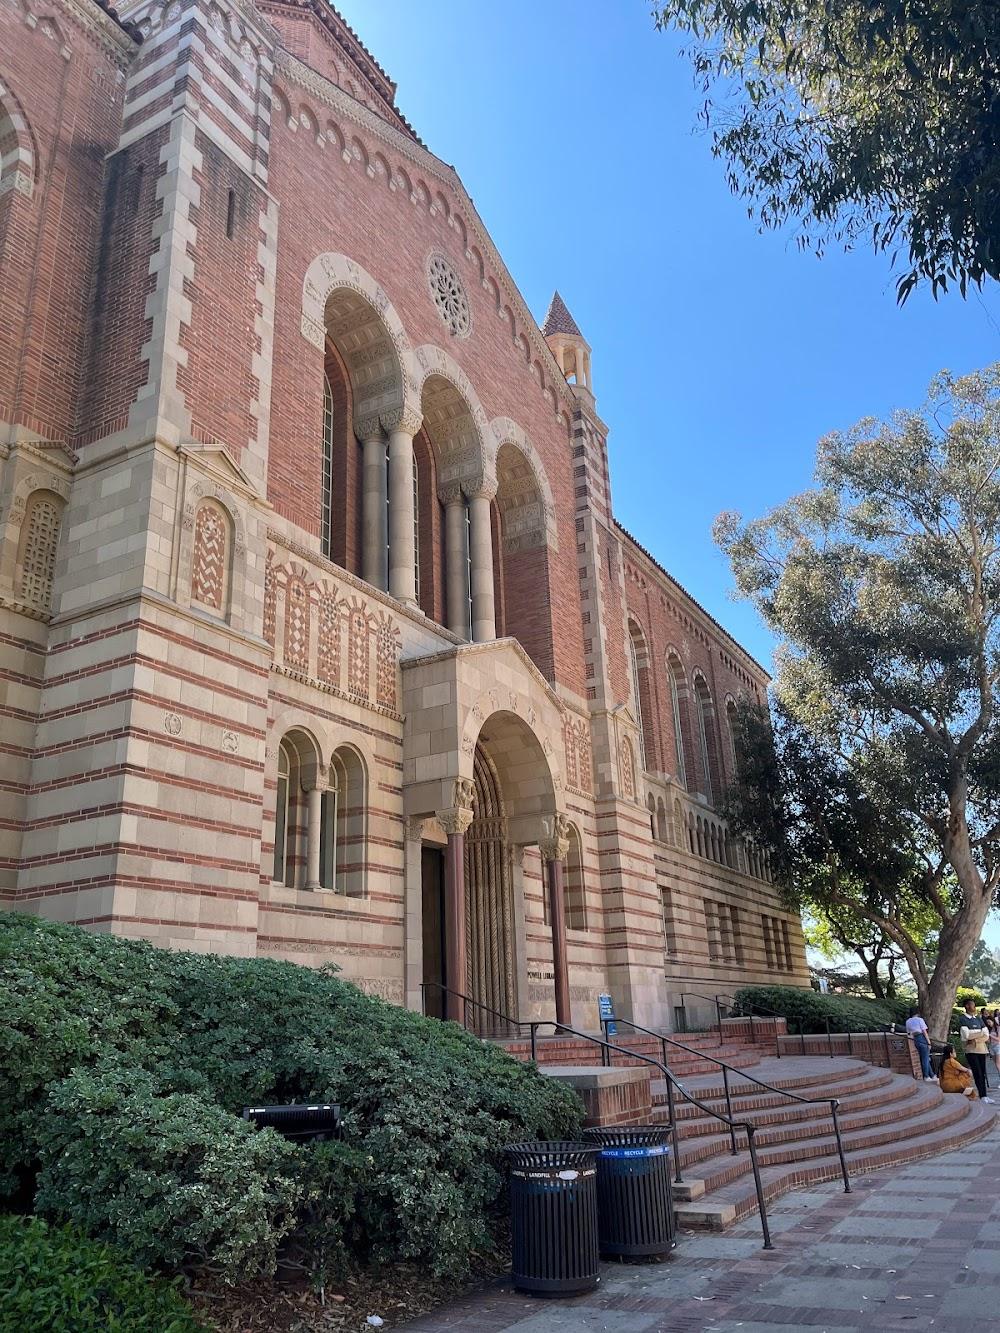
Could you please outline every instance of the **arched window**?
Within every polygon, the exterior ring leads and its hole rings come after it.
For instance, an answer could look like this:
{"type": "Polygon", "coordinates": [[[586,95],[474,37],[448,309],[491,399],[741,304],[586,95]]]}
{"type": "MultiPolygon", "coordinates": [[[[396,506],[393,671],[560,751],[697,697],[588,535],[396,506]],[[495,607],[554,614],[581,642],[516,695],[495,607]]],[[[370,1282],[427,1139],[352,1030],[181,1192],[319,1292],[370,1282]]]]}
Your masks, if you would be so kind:
{"type": "Polygon", "coordinates": [[[323,382],[323,426],[322,459],[321,524],[321,547],[323,555],[330,558],[333,550],[333,486],[334,464],[334,407],[332,390],[328,374],[324,373],[323,382]]]}
{"type": "Polygon", "coordinates": [[[695,681],[695,689],[697,709],[697,733],[701,773],[702,791],[710,804],[714,804],[719,788],[715,749],[714,712],[710,691],[704,677],[698,676],[695,681]]]}
{"type": "Polygon", "coordinates": [[[320,881],[322,887],[348,897],[363,897],[366,890],[366,855],[367,809],[366,775],[363,761],[353,748],[346,746],[335,751],[331,762],[328,788],[323,793],[321,803],[320,881]]]}
{"type": "Polygon", "coordinates": [[[293,758],[283,742],[279,748],[275,816],[274,854],[272,879],[281,884],[288,884],[289,854],[289,798],[291,770],[293,766],[293,758]]]}
{"type": "Polygon", "coordinates": [[[678,779],[683,788],[688,789],[687,768],[685,760],[685,748],[682,703],[682,693],[686,703],[686,685],[680,660],[672,653],[667,660],[675,749],[675,758],[678,779]]]}
{"type": "Polygon", "coordinates": [[[564,872],[564,896],[566,925],[568,929],[583,931],[587,930],[587,922],[582,845],[580,835],[574,824],[569,826],[569,845],[564,872]]]}
{"type": "Polygon", "coordinates": [[[730,697],[726,704],[727,732],[727,740],[732,774],[735,779],[737,771],[737,744],[738,710],[736,702],[730,697]]]}
{"type": "Polygon", "coordinates": [[[649,793],[647,797],[647,808],[649,812],[651,835],[654,840],[658,837],[656,818],[656,810],[655,799],[652,793],[649,793]]]}
{"type": "Polygon", "coordinates": [[[48,611],[50,607],[62,512],[62,501],[49,491],[34,492],[29,499],[23,526],[22,546],[20,561],[20,600],[42,611],[48,611]]]}
{"type": "Polygon", "coordinates": [[[227,615],[230,577],[230,521],[224,510],[213,501],[204,501],[198,507],[195,515],[191,579],[191,598],[193,603],[223,618],[227,615]]]}
{"type": "Polygon", "coordinates": [[[647,734],[647,719],[651,720],[651,713],[649,693],[649,665],[645,641],[642,631],[636,622],[630,618],[628,624],[630,656],[637,722],[639,727],[641,760],[644,769],[655,768],[655,759],[650,735],[647,734]]]}

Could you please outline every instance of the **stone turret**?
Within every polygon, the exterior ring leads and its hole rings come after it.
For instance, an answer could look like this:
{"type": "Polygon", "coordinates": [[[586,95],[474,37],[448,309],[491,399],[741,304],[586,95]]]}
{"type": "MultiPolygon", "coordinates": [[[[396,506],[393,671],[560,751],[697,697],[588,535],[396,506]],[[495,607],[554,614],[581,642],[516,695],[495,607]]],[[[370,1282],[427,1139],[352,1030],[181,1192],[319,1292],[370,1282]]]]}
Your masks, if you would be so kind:
{"type": "Polygon", "coordinates": [[[585,391],[593,401],[591,374],[591,349],[557,290],[553,297],[542,327],[542,333],[568,383],[577,389],[585,391]]]}

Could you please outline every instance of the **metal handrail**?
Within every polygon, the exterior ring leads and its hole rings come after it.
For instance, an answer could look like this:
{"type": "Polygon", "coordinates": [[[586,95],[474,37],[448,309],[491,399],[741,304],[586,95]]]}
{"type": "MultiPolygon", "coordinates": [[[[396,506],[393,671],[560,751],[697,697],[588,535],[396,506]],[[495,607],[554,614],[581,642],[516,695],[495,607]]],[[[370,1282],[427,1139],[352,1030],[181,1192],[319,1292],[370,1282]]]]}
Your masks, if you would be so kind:
{"type": "MultiPolygon", "coordinates": [[[[733,1114],[729,1078],[729,1072],[736,1073],[742,1078],[768,1091],[788,1098],[799,1103],[813,1105],[829,1104],[843,1180],[846,1194],[852,1192],[844,1153],[838,1113],[840,1102],[838,1098],[814,1098],[806,1097],[772,1085],[716,1057],[648,1028],[629,1019],[617,1017],[613,1019],[601,1019],[602,1029],[607,1033],[608,1023],[625,1023],[634,1030],[660,1040],[664,1063],[667,1059],[667,1045],[683,1050],[720,1067],[723,1071],[723,1081],[728,1115],[731,1121],[733,1114]]],[[[733,1130],[731,1129],[732,1152],[736,1152],[733,1130]]]]}
{"type": "Polygon", "coordinates": [[[709,1106],[687,1090],[666,1065],[652,1057],[608,1041],[605,1037],[599,1038],[554,1020],[519,1020],[483,1005],[470,997],[438,983],[423,983],[421,989],[427,984],[438,986],[445,993],[489,1011],[518,1029],[529,1027],[532,1057],[537,1063],[537,1033],[539,1028],[548,1026],[597,1045],[602,1048],[602,1063],[610,1065],[611,1052],[616,1051],[654,1066],[663,1074],[667,1088],[669,1122],[674,1145],[675,1181],[681,1183],[678,1136],[673,1096],[674,1089],[709,1116],[729,1125],[735,1153],[735,1130],[740,1129],[746,1133],[760,1216],[765,1250],[774,1249],[770,1233],[755,1141],[757,1128],[751,1121],[736,1121],[709,1106]]]}
{"type": "MultiPolygon", "coordinates": [[[[682,992],[681,997],[682,1006],[686,997],[690,996],[712,1002],[715,1006],[720,1035],[720,1043],[724,1045],[727,1038],[722,1017],[722,1001],[728,1001],[726,1007],[731,1009],[733,1003],[738,1003],[735,996],[723,993],[711,996],[695,992],[682,992]]],[[[763,1005],[756,1007],[763,1012],[760,1016],[774,1019],[774,1030],[775,1052],[776,1058],[781,1058],[780,1044],[777,1020],[787,1017],[763,1005]]],[[[756,1042],[755,1015],[751,1012],[748,1016],[750,1022],[751,1042],[756,1042]]]]}
{"type": "Polygon", "coordinates": [[[527,1024],[468,996],[453,990],[439,982],[422,982],[420,986],[423,1014],[427,1017],[426,1006],[426,995],[428,987],[433,987],[440,991],[445,996],[450,994],[463,1001],[463,1021],[462,1025],[467,1031],[468,1005],[472,1005],[476,1008],[498,1019],[508,1027],[516,1027],[520,1036],[520,1029],[527,1024]]]}

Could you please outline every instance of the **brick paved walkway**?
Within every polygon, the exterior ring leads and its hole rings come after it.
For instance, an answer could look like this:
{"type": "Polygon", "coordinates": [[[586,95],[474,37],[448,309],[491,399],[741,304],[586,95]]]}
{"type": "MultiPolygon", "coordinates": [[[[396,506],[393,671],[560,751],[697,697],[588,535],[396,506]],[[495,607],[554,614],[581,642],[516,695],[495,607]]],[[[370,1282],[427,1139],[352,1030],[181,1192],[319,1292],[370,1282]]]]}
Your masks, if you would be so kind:
{"type": "Polygon", "coordinates": [[[787,1194],[769,1210],[775,1251],[761,1251],[759,1223],[754,1217],[723,1235],[682,1233],[673,1259],[658,1265],[602,1265],[602,1284],[596,1293],[563,1301],[541,1300],[515,1293],[507,1280],[401,1327],[412,1333],[642,1333],[854,1333],[858,1330],[932,1330],[938,1333],[988,1333],[1000,1326],[1000,1123],[983,1138],[963,1149],[925,1161],[856,1178],[851,1196],[832,1183],[787,1194]]]}

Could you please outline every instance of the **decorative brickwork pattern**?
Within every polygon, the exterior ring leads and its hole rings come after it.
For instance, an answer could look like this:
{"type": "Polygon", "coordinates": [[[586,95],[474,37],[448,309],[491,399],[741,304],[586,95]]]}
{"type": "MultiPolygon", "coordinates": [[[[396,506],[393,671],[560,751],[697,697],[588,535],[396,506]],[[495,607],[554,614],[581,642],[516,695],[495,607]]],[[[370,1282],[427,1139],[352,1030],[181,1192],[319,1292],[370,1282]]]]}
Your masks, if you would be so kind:
{"type": "Polygon", "coordinates": [[[636,788],[634,751],[631,742],[627,736],[622,741],[621,750],[622,788],[624,797],[629,800],[634,800],[636,788]]]}
{"type": "Polygon", "coordinates": [[[286,593],[284,659],[287,665],[303,672],[307,672],[309,663],[310,611],[308,591],[302,578],[294,577],[288,581],[286,593]]]}
{"type": "Polygon", "coordinates": [[[317,670],[319,679],[325,683],[336,687],[340,686],[341,636],[341,604],[333,593],[326,592],[321,599],[319,607],[318,654],[317,670]]]}
{"type": "Polygon", "coordinates": [[[222,613],[224,607],[225,579],[228,533],[225,518],[216,506],[206,503],[198,507],[195,522],[192,573],[192,600],[222,613]]]}
{"type": "Polygon", "coordinates": [[[398,629],[388,616],[383,614],[380,618],[377,631],[376,668],[376,701],[379,705],[395,710],[397,703],[397,665],[400,648],[400,638],[398,629]]]}
{"type": "Polygon", "coordinates": [[[567,788],[577,789],[578,783],[576,730],[570,719],[566,718],[563,723],[565,758],[565,777],[567,788]]]}
{"type": "Polygon", "coordinates": [[[275,569],[269,552],[265,569],[264,586],[263,631],[265,639],[273,647],[276,640],[276,601],[277,583],[275,569]]]}
{"type": "Polygon", "coordinates": [[[41,610],[48,610],[50,603],[58,542],[60,519],[60,512],[55,502],[46,498],[40,498],[34,502],[29,512],[23,558],[21,586],[21,597],[23,601],[41,610]]]}
{"type": "Polygon", "coordinates": [[[370,650],[370,621],[363,604],[355,598],[351,603],[348,615],[348,692],[364,700],[369,697],[370,650]]]}

